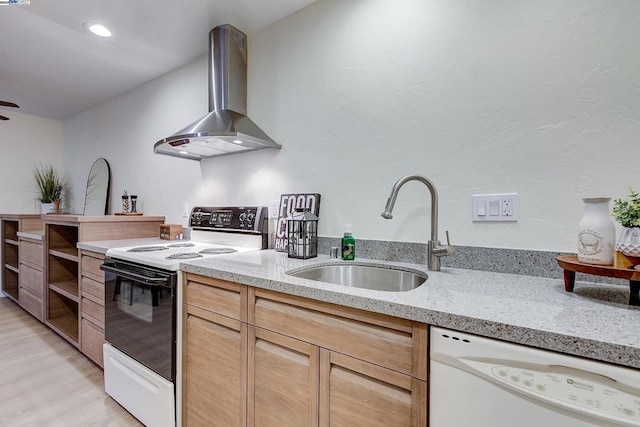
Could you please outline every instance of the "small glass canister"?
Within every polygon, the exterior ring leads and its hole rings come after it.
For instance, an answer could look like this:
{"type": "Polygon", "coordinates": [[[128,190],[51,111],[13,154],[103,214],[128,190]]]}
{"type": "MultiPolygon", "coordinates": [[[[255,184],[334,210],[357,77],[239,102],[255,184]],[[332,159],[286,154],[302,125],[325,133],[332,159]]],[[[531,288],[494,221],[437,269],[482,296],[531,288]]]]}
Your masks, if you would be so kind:
{"type": "Polygon", "coordinates": [[[288,240],[288,257],[291,258],[305,259],[317,257],[318,234],[317,234],[319,218],[307,210],[297,209],[292,215],[287,218],[288,240]]]}
{"type": "Polygon", "coordinates": [[[125,190],[122,196],[122,213],[129,213],[130,206],[129,203],[129,196],[126,190],[125,190]]]}

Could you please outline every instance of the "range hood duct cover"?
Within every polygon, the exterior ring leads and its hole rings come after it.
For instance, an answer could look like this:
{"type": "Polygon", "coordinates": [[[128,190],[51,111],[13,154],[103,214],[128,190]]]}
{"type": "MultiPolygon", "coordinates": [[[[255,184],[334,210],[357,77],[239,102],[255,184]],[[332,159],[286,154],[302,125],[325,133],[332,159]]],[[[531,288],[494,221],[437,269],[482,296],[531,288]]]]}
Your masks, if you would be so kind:
{"type": "Polygon", "coordinates": [[[268,148],[281,149],[280,145],[275,142],[251,120],[247,116],[247,38],[245,34],[229,24],[225,24],[214,28],[209,35],[209,113],[205,116],[169,137],[158,141],[154,146],[155,153],[197,160],[213,157],[268,148]]]}

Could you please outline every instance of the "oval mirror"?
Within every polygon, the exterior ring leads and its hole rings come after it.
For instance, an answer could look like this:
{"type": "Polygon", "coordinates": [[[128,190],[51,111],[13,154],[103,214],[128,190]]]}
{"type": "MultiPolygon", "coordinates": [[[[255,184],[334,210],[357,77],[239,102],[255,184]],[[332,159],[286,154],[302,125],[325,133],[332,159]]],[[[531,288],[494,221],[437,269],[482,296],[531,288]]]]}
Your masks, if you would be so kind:
{"type": "Polygon", "coordinates": [[[84,209],[84,215],[93,216],[107,215],[109,207],[110,179],[110,170],[108,162],[103,158],[99,158],[94,163],[90,170],[87,182],[84,209]]]}

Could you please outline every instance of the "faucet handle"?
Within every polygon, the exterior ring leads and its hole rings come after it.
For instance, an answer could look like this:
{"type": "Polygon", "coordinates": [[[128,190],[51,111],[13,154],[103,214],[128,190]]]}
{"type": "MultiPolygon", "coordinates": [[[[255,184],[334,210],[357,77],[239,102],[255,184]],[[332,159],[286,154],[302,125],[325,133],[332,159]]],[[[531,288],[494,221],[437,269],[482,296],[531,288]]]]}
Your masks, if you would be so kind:
{"type": "Polygon", "coordinates": [[[439,257],[444,256],[452,255],[455,251],[455,247],[450,244],[449,233],[447,229],[446,234],[446,238],[447,244],[443,245],[438,241],[434,242],[432,248],[432,254],[439,257]]]}

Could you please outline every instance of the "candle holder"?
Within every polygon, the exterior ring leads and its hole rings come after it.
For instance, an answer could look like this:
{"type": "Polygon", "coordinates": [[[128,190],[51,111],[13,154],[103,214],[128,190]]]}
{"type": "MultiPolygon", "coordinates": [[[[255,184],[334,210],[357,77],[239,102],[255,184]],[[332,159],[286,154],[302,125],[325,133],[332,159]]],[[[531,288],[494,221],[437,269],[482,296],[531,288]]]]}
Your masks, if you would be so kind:
{"type": "Polygon", "coordinates": [[[288,247],[288,257],[291,258],[305,259],[317,257],[318,235],[317,234],[319,218],[307,210],[297,209],[292,215],[287,218],[288,240],[287,249],[288,247]]]}

